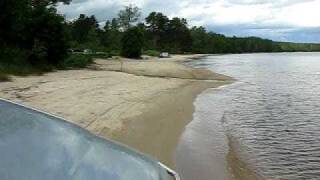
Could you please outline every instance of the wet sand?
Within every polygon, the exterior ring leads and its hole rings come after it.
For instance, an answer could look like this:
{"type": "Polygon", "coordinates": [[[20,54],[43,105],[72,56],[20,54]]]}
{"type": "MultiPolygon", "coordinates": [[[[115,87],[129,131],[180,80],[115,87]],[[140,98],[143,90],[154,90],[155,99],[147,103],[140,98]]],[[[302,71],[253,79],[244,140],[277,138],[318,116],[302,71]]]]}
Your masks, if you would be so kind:
{"type": "Polygon", "coordinates": [[[231,138],[230,136],[226,138],[228,138],[228,142],[229,150],[226,158],[229,168],[229,173],[233,175],[233,179],[236,180],[264,180],[265,178],[261,176],[261,175],[254,170],[254,167],[252,167],[248,164],[244,162],[241,158],[244,158],[242,157],[241,157],[239,152],[241,147],[237,142],[232,140],[232,136],[231,138]]]}
{"type": "Polygon", "coordinates": [[[233,82],[232,78],[223,75],[217,74],[205,69],[194,69],[186,67],[179,62],[201,57],[197,55],[190,55],[186,56],[174,56],[168,59],[151,58],[142,60],[116,59],[106,60],[98,59],[94,65],[87,69],[79,70],[59,71],[46,74],[42,76],[12,77],[12,82],[0,82],[0,97],[20,102],[63,117],[72,122],[100,136],[119,141],[153,156],[168,165],[174,167],[173,154],[184,127],[191,121],[194,109],[193,102],[196,96],[207,88],[212,88],[233,82]]]}

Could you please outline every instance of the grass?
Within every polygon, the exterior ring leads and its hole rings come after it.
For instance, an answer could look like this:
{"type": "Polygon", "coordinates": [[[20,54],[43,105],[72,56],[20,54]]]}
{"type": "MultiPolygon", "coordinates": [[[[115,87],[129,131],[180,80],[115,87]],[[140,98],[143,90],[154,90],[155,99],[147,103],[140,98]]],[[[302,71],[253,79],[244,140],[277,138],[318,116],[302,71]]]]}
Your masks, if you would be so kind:
{"type": "MultiPolygon", "coordinates": [[[[23,76],[34,75],[40,75],[44,73],[45,72],[49,71],[49,68],[35,68],[31,66],[27,65],[22,66],[18,65],[8,64],[0,63],[0,82],[9,81],[11,80],[9,75],[23,76]]],[[[51,68],[50,69],[51,71],[51,68]]]]}
{"type": "MultiPolygon", "coordinates": [[[[55,69],[55,67],[47,65],[36,66],[33,66],[26,62],[17,63],[1,62],[0,63],[0,82],[9,81],[10,81],[10,75],[20,76],[37,75],[41,75],[47,72],[49,72],[55,69]]],[[[88,66],[89,64],[93,63],[93,59],[92,56],[88,55],[78,54],[72,54],[62,62],[59,68],[63,69],[84,68],[88,66]]]]}
{"type": "Polygon", "coordinates": [[[88,66],[89,64],[93,63],[93,59],[91,55],[79,54],[73,54],[71,55],[63,61],[62,66],[63,69],[76,68],[84,68],[88,66]]]}
{"type": "Polygon", "coordinates": [[[120,56],[120,51],[114,50],[113,50],[109,52],[109,54],[111,57],[114,56],[120,56]]]}
{"type": "Polygon", "coordinates": [[[144,51],[143,54],[145,55],[157,57],[160,56],[160,52],[155,50],[146,50],[148,51],[144,51]]]}
{"type": "Polygon", "coordinates": [[[10,81],[10,77],[8,75],[0,73],[0,82],[10,81]]]}

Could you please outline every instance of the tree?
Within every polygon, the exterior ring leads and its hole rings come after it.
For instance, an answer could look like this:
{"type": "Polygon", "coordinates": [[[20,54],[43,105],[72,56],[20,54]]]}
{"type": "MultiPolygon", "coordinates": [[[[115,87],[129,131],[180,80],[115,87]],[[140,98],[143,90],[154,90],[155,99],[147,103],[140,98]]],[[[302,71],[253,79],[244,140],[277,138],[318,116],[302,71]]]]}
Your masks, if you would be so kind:
{"type": "Polygon", "coordinates": [[[105,24],[103,28],[105,32],[106,32],[110,31],[111,27],[111,23],[108,19],[105,23],[105,24]]]}
{"type": "Polygon", "coordinates": [[[147,27],[146,25],[148,39],[152,39],[152,45],[157,49],[163,49],[165,46],[166,42],[166,38],[168,30],[169,24],[169,18],[161,13],[153,12],[152,13],[151,12],[147,18],[146,16],[146,21],[147,27]]]}
{"type": "Polygon", "coordinates": [[[143,33],[142,33],[140,28],[138,27],[131,27],[133,28],[129,28],[124,34],[122,40],[122,44],[121,55],[128,58],[139,58],[141,55],[143,44],[143,33]]]}
{"type": "Polygon", "coordinates": [[[192,39],[192,51],[198,53],[207,53],[209,48],[208,45],[209,43],[210,45],[210,40],[211,40],[207,33],[205,28],[201,26],[199,27],[192,27],[190,31],[192,39]]]}
{"type": "Polygon", "coordinates": [[[87,40],[88,42],[88,36],[90,31],[98,29],[98,23],[94,15],[89,17],[84,14],[80,14],[79,18],[73,22],[72,23],[72,29],[71,31],[73,39],[79,43],[85,43],[87,40]]]}
{"type": "MultiPolygon", "coordinates": [[[[56,66],[60,60],[65,56],[67,49],[67,36],[65,32],[65,27],[64,18],[56,13],[55,4],[59,2],[67,3],[71,0],[21,0],[17,1],[7,0],[1,0],[0,3],[1,10],[0,21],[0,47],[6,50],[0,52],[0,57],[8,60],[6,52],[11,52],[10,49],[16,52],[25,52],[19,61],[24,62],[27,60],[34,65],[38,65],[42,63],[49,63],[56,66]]],[[[19,64],[17,59],[14,64],[19,64]]]]}
{"type": "Polygon", "coordinates": [[[28,5],[28,0],[15,1],[9,0],[1,0],[0,3],[1,10],[0,17],[0,40],[1,46],[8,45],[23,45],[18,43],[23,42],[25,38],[23,32],[27,27],[26,26],[26,22],[30,13],[30,9],[28,5]]]}
{"type": "Polygon", "coordinates": [[[192,40],[190,32],[187,26],[187,22],[186,19],[182,18],[182,19],[176,17],[169,21],[169,28],[168,32],[170,36],[169,37],[169,38],[172,43],[171,42],[172,51],[175,52],[182,52],[189,51],[191,50],[192,40]]]}
{"type": "Polygon", "coordinates": [[[64,21],[64,17],[57,14],[55,8],[50,8],[48,9],[45,5],[47,4],[38,4],[33,10],[31,16],[32,20],[29,25],[30,34],[32,34],[32,41],[30,41],[30,46],[32,49],[31,57],[30,55],[29,60],[33,65],[38,65],[49,64],[54,66],[58,66],[62,60],[66,57],[67,53],[68,45],[68,38],[66,30],[66,25],[64,21]]]}
{"type": "Polygon", "coordinates": [[[118,17],[119,23],[122,29],[125,31],[131,27],[132,27],[132,25],[138,21],[141,15],[140,8],[137,7],[131,4],[129,6],[125,6],[125,8],[118,13],[118,17]]]}
{"type": "Polygon", "coordinates": [[[120,27],[118,19],[114,18],[113,18],[111,22],[111,27],[110,25],[111,30],[117,30],[118,31],[120,27]]]}
{"type": "Polygon", "coordinates": [[[33,4],[37,4],[42,3],[47,6],[52,5],[54,5],[60,2],[65,3],[63,4],[68,4],[72,1],[70,0],[31,0],[32,5],[33,4]]]}
{"type": "Polygon", "coordinates": [[[111,50],[115,50],[117,51],[121,49],[121,40],[122,34],[119,29],[119,21],[115,18],[114,17],[111,21],[107,20],[105,25],[104,28],[104,33],[102,41],[102,45],[106,46],[105,47],[111,51],[111,50]]]}

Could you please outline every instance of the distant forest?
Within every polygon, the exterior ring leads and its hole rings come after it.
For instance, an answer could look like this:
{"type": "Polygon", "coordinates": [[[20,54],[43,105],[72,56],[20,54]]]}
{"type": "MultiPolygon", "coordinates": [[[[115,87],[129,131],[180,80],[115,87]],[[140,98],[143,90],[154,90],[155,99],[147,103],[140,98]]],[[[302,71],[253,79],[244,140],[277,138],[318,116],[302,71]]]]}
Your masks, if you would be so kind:
{"type": "Polygon", "coordinates": [[[99,23],[93,15],[80,14],[79,17],[71,21],[67,20],[64,16],[57,13],[56,7],[58,3],[69,4],[71,0],[1,0],[0,5],[1,9],[0,20],[0,75],[4,73],[23,72],[28,73],[29,68],[44,69],[49,69],[58,67],[73,66],[84,66],[76,59],[82,59],[82,62],[91,62],[87,59],[79,56],[72,56],[72,52],[76,51],[91,50],[93,54],[98,52],[107,56],[118,55],[135,58],[140,57],[141,53],[157,56],[159,52],[165,51],[172,53],[203,53],[207,54],[222,53],[240,53],[298,51],[320,51],[320,45],[316,44],[304,44],[277,42],[256,37],[227,37],[223,35],[208,31],[203,27],[191,27],[186,19],[177,17],[170,18],[160,12],[152,12],[143,19],[139,8],[133,5],[126,6],[112,19],[106,19],[103,23],[99,23]]]}
{"type": "Polygon", "coordinates": [[[202,26],[196,26],[190,27],[186,19],[177,17],[171,19],[160,12],[152,12],[141,22],[141,16],[140,9],[132,5],[126,7],[118,13],[118,16],[106,21],[103,26],[99,26],[98,22],[93,15],[89,16],[82,14],[76,19],[68,23],[68,27],[72,38],[72,47],[83,48],[89,48],[96,51],[120,52],[121,48],[121,40],[126,30],[133,27],[138,27],[143,34],[143,50],[148,51],[148,50],[165,51],[173,53],[202,53],[206,54],[227,53],[244,53],[267,52],[275,52],[314,51],[320,51],[320,45],[316,44],[305,44],[277,42],[257,37],[227,37],[221,34],[209,32],[202,26]]]}

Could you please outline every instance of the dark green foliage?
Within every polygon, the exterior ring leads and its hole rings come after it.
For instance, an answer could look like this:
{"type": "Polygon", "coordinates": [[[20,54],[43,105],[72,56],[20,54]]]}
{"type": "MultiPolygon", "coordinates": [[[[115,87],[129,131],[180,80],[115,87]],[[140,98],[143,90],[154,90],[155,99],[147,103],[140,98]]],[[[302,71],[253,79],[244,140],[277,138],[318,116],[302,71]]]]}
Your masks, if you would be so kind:
{"type": "Polygon", "coordinates": [[[96,33],[92,31],[95,31],[98,27],[98,23],[95,17],[96,16],[92,16],[88,17],[86,15],[82,14],[80,14],[79,18],[73,22],[71,24],[71,31],[73,40],[77,41],[79,43],[84,43],[88,41],[90,33],[92,37],[92,33],[96,33]]]}
{"type": "Polygon", "coordinates": [[[150,56],[160,57],[158,56],[160,56],[160,52],[155,50],[146,50],[148,51],[144,51],[143,54],[150,56]]]}
{"type": "Polygon", "coordinates": [[[121,47],[121,42],[122,34],[119,29],[119,23],[117,19],[115,18],[114,17],[110,23],[110,21],[106,21],[106,23],[104,27],[104,31],[101,35],[101,45],[105,47],[107,51],[113,51],[111,50],[120,51],[121,47]]]}
{"type": "Polygon", "coordinates": [[[146,25],[147,23],[146,29],[146,33],[147,39],[151,39],[150,43],[148,43],[149,48],[155,48],[159,50],[164,49],[169,38],[168,39],[169,22],[169,18],[162,14],[163,13],[151,12],[147,18],[146,16],[146,25]]]}
{"type": "Polygon", "coordinates": [[[114,56],[120,56],[120,51],[116,50],[113,50],[109,52],[109,54],[111,57],[114,56]]]}
{"type": "Polygon", "coordinates": [[[281,42],[280,44],[279,42],[279,47],[280,45],[281,50],[289,52],[299,51],[302,52],[307,52],[320,51],[320,44],[308,43],[295,43],[285,42],[281,42]]]}
{"type": "Polygon", "coordinates": [[[227,37],[223,35],[210,32],[209,33],[202,27],[194,27],[189,31],[191,31],[192,41],[192,51],[196,53],[243,53],[266,52],[276,52],[281,51],[279,44],[270,40],[263,39],[255,37],[240,38],[236,37],[227,37]]]}
{"type": "Polygon", "coordinates": [[[11,0],[1,0],[0,3],[1,10],[0,17],[0,47],[11,46],[25,46],[25,42],[26,38],[23,32],[27,29],[26,24],[27,19],[28,21],[28,16],[30,12],[29,4],[28,0],[15,1],[11,0]]]}
{"type": "Polygon", "coordinates": [[[173,49],[173,52],[180,53],[187,52],[191,50],[192,41],[190,32],[187,26],[187,22],[186,19],[174,18],[171,21],[170,19],[168,33],[170,34],[169,39],[170,40],[169,43],[173,49]]]}
{"type": "Polygon", "coordinates": [[[191,50],[192,41],[190,31],[187,26],[188,26],[186,19],[174,18],[170,20],[170,19],[161,13],[157,12],[152,12],[146,18],[146,35],[148,40],[146,44],[148,48],[152,48],[161,51],[168,51],[172,53],[182,53],[187,52],[191,50]]]}
{"type": "Polygon", "coordinates": [[[68,45],[68,39],[65,22],[63,17],[57,14],[54,4],[58,2],[69,3],[69,0],[57,1],[59,0],[52,1],[48,0],[44,1],[32,0],[21,0],[17,1],[7,0],[0,1],[0,6],[2,11],[0,17],[0,46],[1,50],[0,55],[0,60],[1,72],[19,75],[23,75],[31,73],[37,73],[45,70],[49,70],[58,65],[66,56],[68,45]]]}
{"type": "Polygon", "coordinates": [[[9,81],[10,79],[10,77],[8,75],[4,74],[3,75],[0,71],[0,82],[9,81]]]}
{"type": "Polygon", "coordinates": [[[5,63],[1,63],[0,66],[0,74],[6,75],[8,74],[20,76],[25,76],[34,74],[35,75],[43,74],[45,72],[51,71],[52,69],[52,67],[43,65],[38,67],[33,66],[29,64],[23,64],[23,66],[20,64],[16,65],[16,64],[5,63]]]}
{"type": "Polygon", "coordinates": [[[78,54],[74,54],[65,59],[61,65],[62,68],[84,68],[86,67],[94,61],[90,55],[78,54]]]}
{"type": "Polygon", "coordinates": [[[201,27],[192,27],[190,31],[192,39],[192,50],[193,52],[202,53],[206,53],[210,51],[211,47],[213,41],[209,34],[206,32],[205,28],[200,26],[201,27]],[[210,47],[209,45],[210,43],[210,47]]]}
{"type": "Polygon", "coordinates": [[[66,26],[64,23],[64,18],[61,16],[56,14],[56,10],[51,8],[49,9],[43,6],[39,6],[32,11],[32,20],[29,30],[33,36],[32,37],[30,42],[32,55],[28,58],[32,65],[44,64],[48,64],[53,66],[57,66],[67,55],[67,50],[69,46],[68,38],[66,30],[66,26]]]}
{"type": "Polygon", "coordinates": [[[89,55],[93,58],[100,58],[105,59],[113,57],[111,55],[111,53],[103,52],[99,53],[97,53],[91,54],[89,55]]]}
{"type": "Polygon", "coordinates": [[[143,42],[143,33],[142,33],[140,28],[136,27],[131,27],[133,28],[129,28],[124,34],[122,40],[122,44],[121,55],[128,58],[140,58],[142,52],[143,42]]]}

